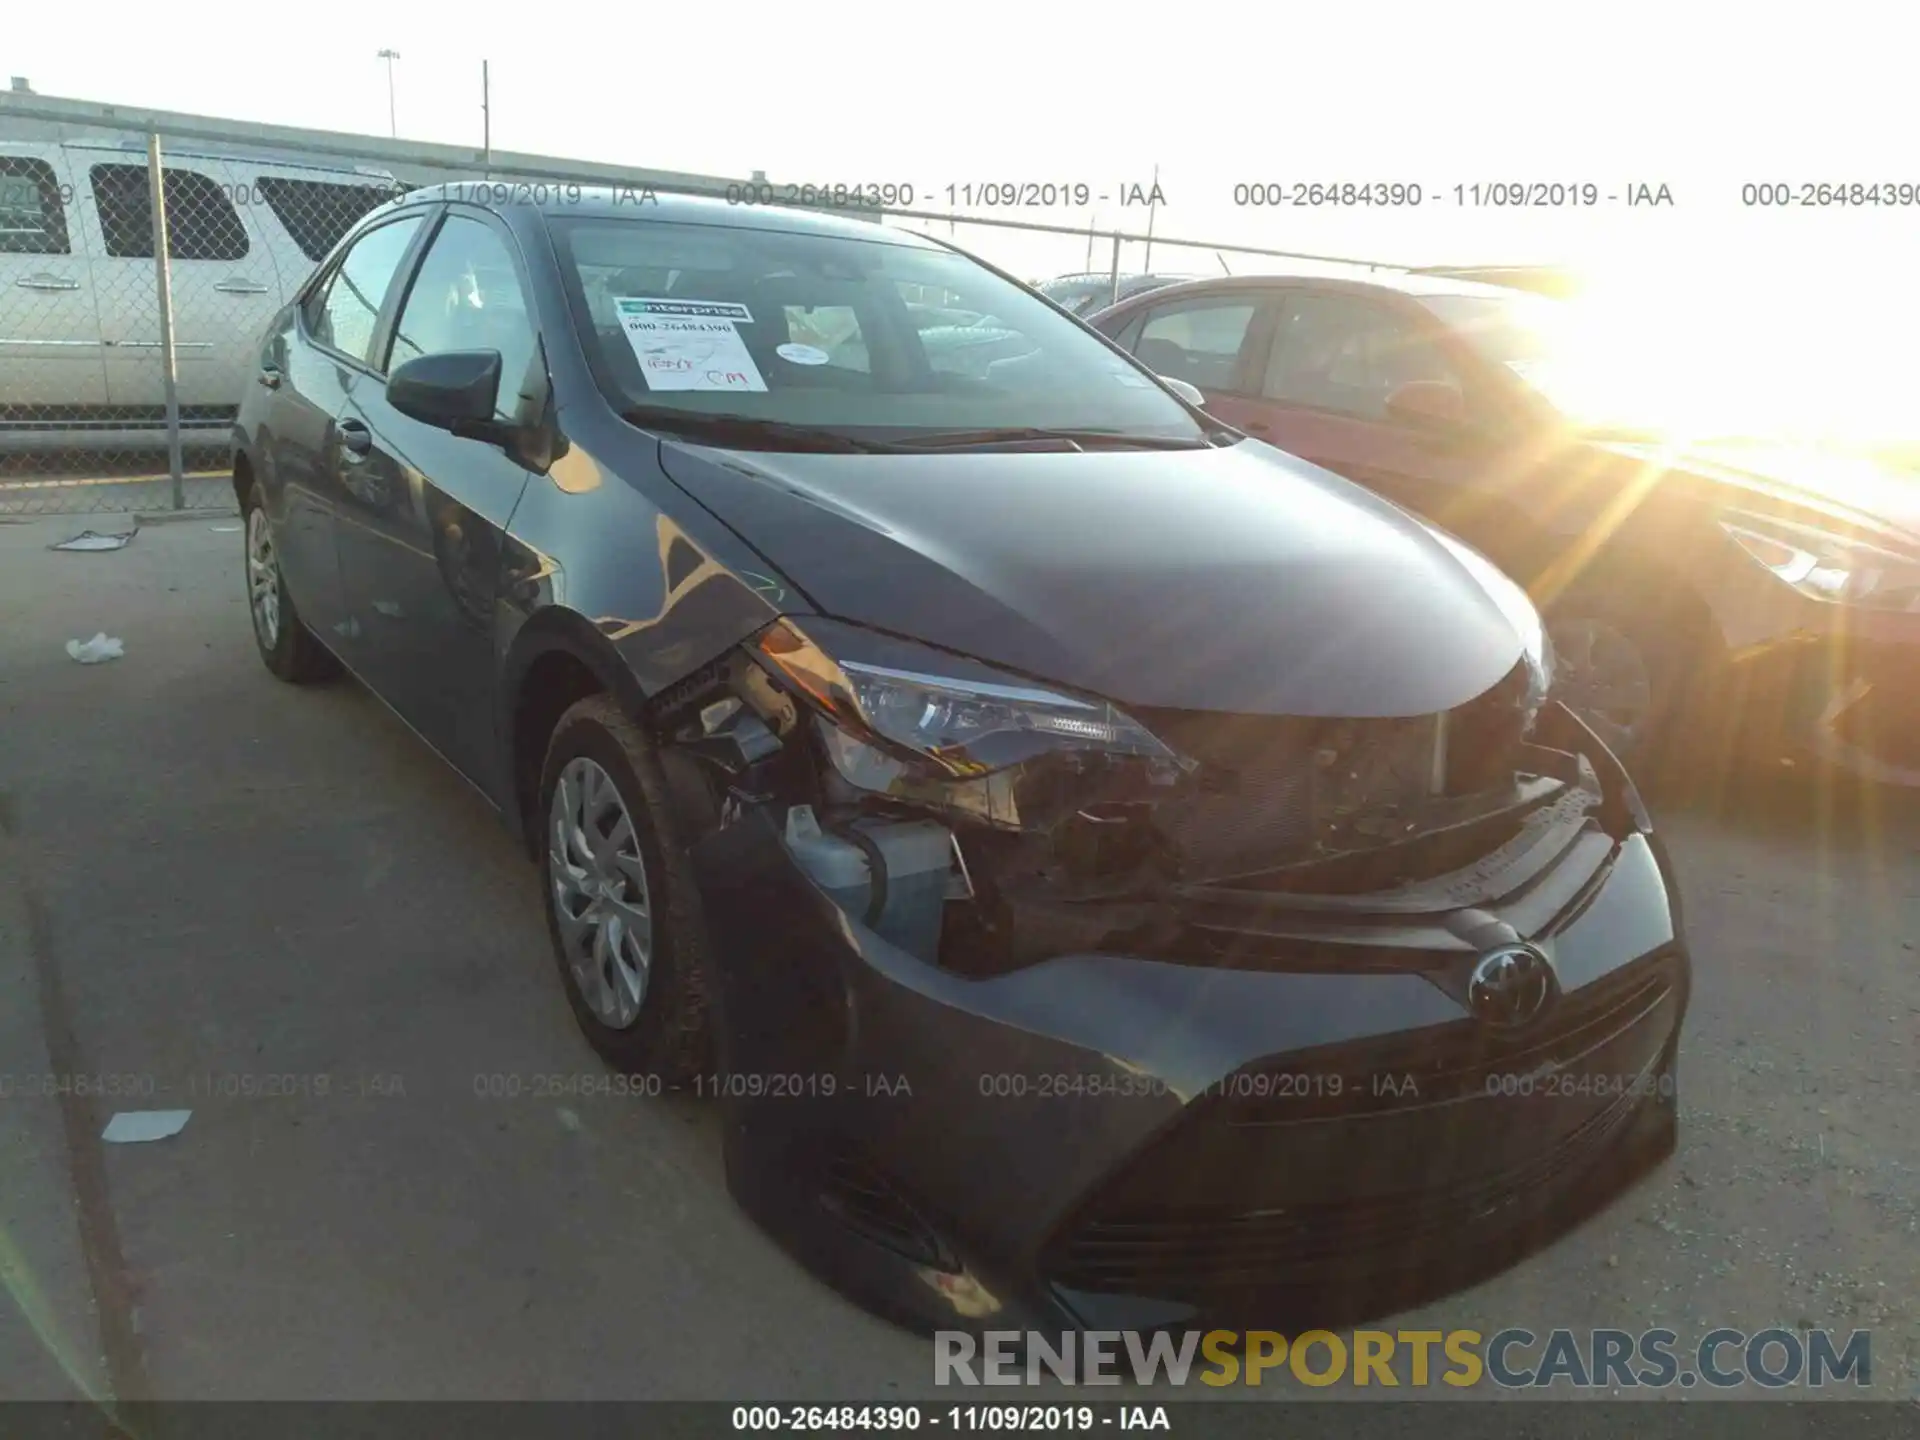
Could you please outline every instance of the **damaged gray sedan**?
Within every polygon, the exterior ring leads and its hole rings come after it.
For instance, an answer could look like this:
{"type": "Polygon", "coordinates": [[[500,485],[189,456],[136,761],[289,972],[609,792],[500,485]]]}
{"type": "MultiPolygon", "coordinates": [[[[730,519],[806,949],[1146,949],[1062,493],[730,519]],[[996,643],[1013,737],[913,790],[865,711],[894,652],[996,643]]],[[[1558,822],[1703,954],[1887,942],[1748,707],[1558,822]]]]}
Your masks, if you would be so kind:
{"type": "Polygon", "coordinates": [[[1676,1054],[1690,974],[1669,867],[1634,787],[1605,747],[1553,698],[1548,647],[1527,597],[1477,554],[1357,487],[1220,426],[1056,308],[952,247],[846,220],[692,200],[480,207],[459,191],[422,191],[361,222],[268,333],[235,438],[255,636],[269,669],[293,682],[352,671],[492,801],[539,868],[560,984],[588,1041],[641,1087],[688,1086],[724,1106],[728,1181],[740,1202],[802,1260],[872,1308],[919,1327],[1128,1329],[1291,1316],[1331,1324],[1474,1278],[1600,1205],[1674,1146],[1676,1054]],[[984,361],[924,341],[943,311],[986,314],[1021,342],[984,361]]]}

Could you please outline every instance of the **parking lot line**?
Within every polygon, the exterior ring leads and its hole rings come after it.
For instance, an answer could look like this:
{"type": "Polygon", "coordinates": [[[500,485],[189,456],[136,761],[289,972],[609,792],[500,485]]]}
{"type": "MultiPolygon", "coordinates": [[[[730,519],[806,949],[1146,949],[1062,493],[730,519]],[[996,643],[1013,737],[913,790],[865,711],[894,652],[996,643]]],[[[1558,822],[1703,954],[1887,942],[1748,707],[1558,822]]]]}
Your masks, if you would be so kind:
{"type": "MultiPolygon", "coordinates": [[[[0,490],[16,490],[167,483],[171,481],[170,474],[151,475],[55,478],[39,478],[16,480],[0,478],[0,490]]],[[[190,471],[183,474],[183,480],[199,480],[223,478],[226,471],[190,471]]]]}

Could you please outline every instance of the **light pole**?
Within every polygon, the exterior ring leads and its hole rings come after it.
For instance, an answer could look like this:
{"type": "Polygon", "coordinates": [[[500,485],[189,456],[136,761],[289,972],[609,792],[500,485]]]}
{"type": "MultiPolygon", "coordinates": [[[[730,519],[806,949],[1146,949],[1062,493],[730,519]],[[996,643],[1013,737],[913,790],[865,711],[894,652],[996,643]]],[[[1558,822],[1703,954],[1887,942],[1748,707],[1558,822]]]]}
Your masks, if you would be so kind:
{"type": "Polygon", "coordinates": [[[377,52],[377,57],[386,61],[389,94],[390,134],[391,138],[397,138],[397,123],[396,118],[393,62],[401,57],[397,49],[383,48],[377,52]]]}
{"type": "Polygon", "coordinates": [[[1153,168],[1152,190],[1150,194],[1149,211],[1146,235],[1145,251],[1142,267],[1143,272],[1151,273],[1151,250],[1157,206],[1158,180],[1158,167],[1156,162],[1153,168]]]}

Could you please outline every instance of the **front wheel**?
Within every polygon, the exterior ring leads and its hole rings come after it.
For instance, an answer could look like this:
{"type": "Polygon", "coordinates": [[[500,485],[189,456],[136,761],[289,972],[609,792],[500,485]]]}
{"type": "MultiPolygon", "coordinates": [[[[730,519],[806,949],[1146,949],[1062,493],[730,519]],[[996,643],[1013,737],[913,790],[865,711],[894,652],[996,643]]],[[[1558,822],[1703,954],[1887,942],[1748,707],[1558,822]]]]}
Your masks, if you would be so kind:
{"type": "Polygon", "coordinates": [[[544,819],[542,860],[547,918],[557,966],[576,1022],[597,1052],[621,1073],[651,1075],[670,1085],[684,1084],[702,1071],[707,1057],[706,953],[698,893],[681,843],[660,762],[649,740],[608,695],[580,700],[562,716],[549,743],[540,790],[544,819]]]}
{"type": "Polygon", "coordinates": [[[1553,696],[1579,716],[1621,761],[1650,760],[1669,746],[1671,726],[1702,678],[1706,664],[1698,626],[1689,622],[1690,608],[1618,573],[1574,587],[1548,607],[1543,619],[1554,650],[1553,696]]]}

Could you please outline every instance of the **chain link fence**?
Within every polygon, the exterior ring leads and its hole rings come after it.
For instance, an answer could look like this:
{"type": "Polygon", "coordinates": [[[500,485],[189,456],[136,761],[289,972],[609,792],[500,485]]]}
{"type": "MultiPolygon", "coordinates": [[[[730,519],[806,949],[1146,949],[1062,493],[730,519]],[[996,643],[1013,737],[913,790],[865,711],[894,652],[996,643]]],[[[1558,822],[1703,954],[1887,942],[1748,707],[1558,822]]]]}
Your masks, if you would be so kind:
{"type": "Polygon", "coordinates": [[[403,188],[378,169],[247,159],[152,135],[70,133],[59,141],[0,144],[0,514],[231,509],[228,448],[233,417],[256,368],[254,350],[269,320],[353,221],[403,188]]]}

